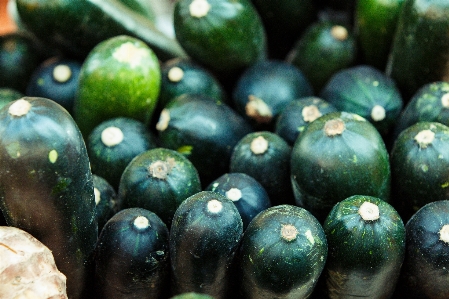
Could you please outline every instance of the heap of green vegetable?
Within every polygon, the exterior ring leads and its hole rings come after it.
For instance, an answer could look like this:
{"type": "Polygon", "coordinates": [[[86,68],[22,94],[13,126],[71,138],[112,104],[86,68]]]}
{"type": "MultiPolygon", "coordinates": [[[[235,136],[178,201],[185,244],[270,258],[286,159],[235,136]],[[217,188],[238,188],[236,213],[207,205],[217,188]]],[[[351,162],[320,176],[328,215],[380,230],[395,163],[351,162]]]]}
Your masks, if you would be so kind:
{"type": "MultiPolygon", "coordinates": [[[[0,37],[0,228],[14,227],[30,234],[50,250],[62,279],[56,292],[74,299],[131,298],[283,298],[449,298],[449,256],[449,2],[445,0],[294,0],[187,0],[147,2],[143,0],[9,0],[20,30],[0,37]]],[[[7,268],[0,265],[0,293],[23,292],[28,270],[47,268],[34,246],[28,247],[0,239],[0,260],[8,259],[7,268]]]]}

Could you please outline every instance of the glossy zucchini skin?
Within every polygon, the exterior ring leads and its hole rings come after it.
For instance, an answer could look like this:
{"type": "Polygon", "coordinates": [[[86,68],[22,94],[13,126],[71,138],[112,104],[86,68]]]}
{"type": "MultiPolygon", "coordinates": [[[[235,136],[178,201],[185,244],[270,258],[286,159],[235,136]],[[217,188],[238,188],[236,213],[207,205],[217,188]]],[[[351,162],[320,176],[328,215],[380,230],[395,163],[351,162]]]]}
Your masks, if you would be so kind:
{"type": "Polygon", "coordinates": [[[8,224],[25,230],[38,239],[52,251],[57,267],[67,278],[67,292],[71,298],[89,298],[93,272],[92,255],[98,235],[95,208],[93,181],[84,140],[74,120],[66,110],[51,100],[43,98],[24,97],[4,106],[0,113],[0,160],[2,166],[0,172],[0,206],[8,224]]]}
{"type": "Polygon", "coordinates": [[[287,205],[279,205],[267,209],[258,214],[251,222],[244,234],[239,251],[238,263],[241,275],[240,279],[243,298],[286,298],[307,298],[311,294],[322,271],[326,262],[328,252],[326,238],[322,227],[315,217],[306,210],[297,206],[287,205]]]}
{"type": "Polygon", "coordinates": [[[209,296],[210,295],[200,293],[192,292],[188,292],[181,294],[170,297],[170,299],[213,299],[213,297],[209,296]]]}
{"type": "Polygon", "coordinates": [[[95,126],[106,120],[117,117],[127,117],[136,119],[148,125],[152,117],[160,90],[160,64],[153,50],[146,45],[142,40],[126,35],[118,35],[102,41],[93,48],[83,62],[80,72],[74,107],[74,118],[86,139],[95,126]]]}
{"type": "Polygon", "coordinates": [[[206,99],[202,96],[193,94],[186,94],[176,98],[162,110],[156,128],[158,131],[158,136],[161,146],[175,150],[186,156],[194,165],[200,174],[202,185],[206,186],[212,181],[228,171],[233,148],[242,137],[253,131],[251,125],[233,109],[224,103],[220,103],[210,99],[206,99]]]}
{"type": "Polygon", "coordinates": [[[233,201],[239,211],[243,224],[243,230],[245,230],[250,222],[257,214],[270,207],[271,207],[271,202],[268,194],[263,186],[255,179],[248,174],[234,172],[236,173],[227,173],[214,180],[204,191],[213,191],[221,194],[233,201]]]}
{"type": "Polygon", "coordinates": [[[120,179],[124,170],[134,157],[143,152],[157,147],[157,138],[147,127],[143,122],[127,117],[116,117],[104,121],[94,128],[86,140],[86,144],[93,173],[104,178],[112,185],[115,190],[118,190],[120,179]]]}
{"type": "Polygon", "coordinates": [[[376,197],[359,195],[353,195],[336,204],[330,212],[323,225],[328,243],[329,253],[325,269],[327,293],[330,298],[353,298],[357,297],[380,298],[391,298],[400,274],[400,270],[405,256],[406,232],[402,219],[395,209],[388,203],[376,197]],[[369,204],[364,212],[364,207],[369,204]],[[365,216],[365,212],[369,213],[365,216]]]}
{"type": "Polygon", "coordinates": [[[449,263],[448,246],[445,229],[449,223],[449,200],[442,200],[426,204],[417,212],[412,217],[406,224],[406,250],[405,259],[398,288],[402,293],[397,292],[404,298],[428,298],[439,299],[448,298],[449,294],[449,289],[447,284],[449,263]]]}
{"type": "Polygon", "coordinates": [[[437,122],[441,123],[445,125],[449,125],[449,82],[441,81],[437,81],[426,84],[419,89],[406,104],[398,119],[395,124],[392,136],[393,140],[397,138],[401,132],[410,126],[420,121],[437,122]]]}
{"type": "Polygon", "coordinates": [[[437,81],[446,81],[448,74],[447,64],[449,59],[448,53],[449,49],[449,37],[447,33],[449,29],[449,2],[442,0],[427,1],[405,0],[402,6],[397,25],[396,33],[393,42],[386,70],[386,74],[395,80],[404,97],[406,102],[417,90],[425,84],[437,81]]]}
{"type": "Polygon", "coordinates": [[[312,96],[308,97],[301,97],[289,103],[279,115],[275,123],[274,132],[283,138],[289,145],[293,146],[296,140],[308,124],[324,114],[337,111],[337,109],[330,103],[316,96],[312,96]]]}
{"type": "Polygon", "coordinates": [[[63,0],[52,1],[38,0],[16,0],[17,9],[20,20],[35,35],[40,39],[73,57],[84,59],[95,46],[102,41],[117,35],[128,35],[145,41],[155,52],[159,59],[164,60],[180,56],[185,56],[185,53],[176,41],[168,37],[156,29],[152,22],[137,12],[128,7],[119,0],[81,0],[77,1],[63,0]]]}
{"type": "Polygon", "coordinates": [[[324,221],[330,211],[336,203],[350,196],[359,194],[378,197],[386,201],[390,199],[391,179],[391,173],[388,152],[380,134],[370,122],[356,114],[337,111],[322,116],[309,124],[294,144],[291,156],[291,176],[296,203],[312,212],[320,221],[324,221]]]}
{"type": "Polygon", "coordinates": [[[59,57],[55,56],[44,61],[35,69],[33,71],[29,80],[28,81],[25,92],[27,96],[42,97],[53,100],[65,108],[69,113],[73,114],[73,109],[75,96],[78,86],[78,79],[80,72],[82,62],[78,60],[59,57]]]}
{"type": "Polygon", "coordinates": [[[290,180],[290,170],[291,146],[278,135],[269,131],[256,131],[246,135],[234,146],[231,157],[229,167],[230,172],[237,173],[245,173],[260,182],[267,192],[273,205],[284,204],[293,204],[294,200],[292,188],[290,180]]]}
{"type": "Polygon", "coordinates": [[[449,127],[440,123],[423,121],[415,124],[402,131],[394,144],[390,157],[392,176],[392,203],[401,215],[405,222],[423,206],[428,203],[434,201],[443,200],[449,198],[448,182],[449,174],[449,156],[446,154],[449,147],[449,127]]]}
{"type": "Polygon", "coordinates": [[[155,148],[143,152],[136,156],[128,165],[123,172],[118,189],[118,204],[119,210],[128,208],[137,207],[148,209],[156,214],[170,227],[175,212],[181,203],[188,197],[202,190],[199,175],[193,164],[183,155],[173,150],[165,148],[155,148]]]}
{"type": "Polygon", "coordinates": [[[291,64],[284,61],[271,59],[258,62],[248,68],[239,76],[232,93],[233,104],[236,110],[256,128],[260,130],[268,130],[272,128],[277,117],[287,104],[297,98],[313,95],[313,89],[309,81],[303,73],[298,68],[291,64]]]}
{"type": "Polygon", "coordinates": [[[354,23],[356,35],[358,42],[358,50],[362,58],[363,63],[373,66],[382,71],[384,71],[388,60],[388,56],[390,51],[402,6],[404,0],[359,0],[355,2],[355,8],[354,23]]]}
{"type": "Polygon", "coordinates": [[[117,208],[116,201],[117,194],[114,188],[104,178],[94,174],[92,174],[96,207],[96,215],[98,226],[98,232],[100,233],[102,229],[108,220],[117,212],[117,208]]]}
{"type": "Polygon", "coordinates": [[[190,57],[210,69],[222,73],[234,73],[251,65],[257,61],[264,60],[267,56],[266,34],[260,16],[250,0],[182,0],[176,2],[174,9],[174,26],[176,38],[190,57]],[[199,13],[196,11],[198,7],[209,8],[199,13]]]}
{"type": "Polygon", "coordinates": [[[340,70],[353,66],[357,60],[357,45],[355,36],[351,28],[329,20],[317,20],[308,26],[304,32],[297,40],[295,44],[289,52],[287,56],[287,61],[299,68],[308,79],[316,94],[318,94],[323,87],[333,74],[340,70]]]}
{"type": "Polygon", "coordinates": [[[243,233],[243,224],[239,213],[233,202],[221,194],[210,191],[202,191],[191,196],[181,203],[174,216],[170,231],[170,254],[172,281],[172,290],[174,295],[189,292],[198,292],[207,294],[217,299],[228,298],[231,266],[243,233]]]}
{"type": "Polygon", "coordinates": [[[167,227],[157,215],[147,210],[139,208],[129,208],[121,211],[114,215],[106,224],[100,234],[95,251],[95,262],[96,268],[95,272],[96,284],[95,290],[97,298],[125,299],[138,298],[158,299],[165,292],[169,281],[169,233],[167,227]]]}
{"type": "Polygon", "coordinates": [[[340,111],[344,111],[358,114],[371,122],[378,130],[382,136],[386,137],[393,127],[403,107],[403,102],[401,94],[394,81],[379,70],[369,65],[358,65],[340,70],[333,74],[320,93],[320,97],[333,105],[340,111]]]}

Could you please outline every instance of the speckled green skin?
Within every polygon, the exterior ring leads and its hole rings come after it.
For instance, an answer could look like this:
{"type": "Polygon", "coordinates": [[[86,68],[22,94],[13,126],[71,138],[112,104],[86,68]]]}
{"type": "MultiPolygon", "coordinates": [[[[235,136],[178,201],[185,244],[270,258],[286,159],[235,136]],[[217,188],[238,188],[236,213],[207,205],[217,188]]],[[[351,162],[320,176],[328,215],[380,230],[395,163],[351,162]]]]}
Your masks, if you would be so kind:
{"type": "Polygon", "coordinates": [[[70,114],[61,106],[46,98],[22,98],[31,104],[30,110],[24,116],[10,116],[9,107],[16,102],[9,103],[0,110],[0,190],[0,206],[8,224],[22,229],[33,235],[52,251],[57,267],[67,278],[67,292],[70,298],[79,299],[89,298],[93,272],[91,260],[98,234],[95,207],[93,181],[86,148],[82,136],[70,114]]]}
{"type": "Polygon", "coordinates": [[[447,33],[449,29],[449,2],[446,0],[420,1],[422,0],[405,0],[402,5],[401,12],[398,19],[396,33],[394,37],[390,54],[386,70],[386,74],[395,80],[406,101],[421,87],[425,84],[436,81],[447,81],[449,74],[447,66],[449,61],[449,36],[447,33]]]}
{"type": "Polygon", "coordinates": [[[146,124],[150,122],[159,95],[161,78],[159,62],[153,51],[143,41],[129,36],[121,35],[103,41],[95,47],[84,61],[79,76],[79,85],[74,106],[74,117],[83,135],[87,137],[94,128],[105,120],[120,116],[133,118],[146,124]]]}
{"type": "Polygon", "coordinates": [[[170,227],[173,216],[179,205],[188,197],[202,190],[201,185],[197,170],[189,160],[181,154],[173,150],[162,148],[156,148],[144,152],[136,156],[128,165],[123,172],[118,191],[118,205],[119,209],[138,207],[147,209],[155,213],[170,227]],[[159,161],[170,164],[167,176],[163,178],[153,176],[150,170],[150,166],[154,163],[159,161]]]}
{"type": "Polygon", "coordinates": [[[321,117],[309,124],[297,140],[293,147],[291,159],[291,177],[297,204],[309,210],[322,222],[336,203],[352,195],[361,194],[375,196],[388,201],[390,196],[391,177],[388,153],[380,134],[370,122],[355,114],[344,112],[332,112],[321,117]],[[341,135],[327,136],[323,130],[327,121],[341,119],[346,126],[341,135]]]}
{"type": "Polygon", "coordinates": [[[56,0],[52,1],[40,0],[17,0],[17,8],[20,20],[38,38],[70,55],[83,59],[99,43],[114,36],[125,34],[133,36],[142,40],[149,45],[157,54],[161,60],[186,55],[177,42],[158,31],[150,20],[140,15],[140,11],[134,11],[121,2],[131,2],[123,0],[56,0]]]}
{"type": "Polygon", "coordinates": [[[384,70],[387,62],[397,22],[404,0],[367,0],[363,1],[356,1],[355,16],[354,15],[358,42],[358,49],[360,52],[364,63],[371,65],[382,71],[384,70]]]}
{"type": "Polygon", "coordinates": [[[106,224],[99,237],[95,252],[96,269],[95,273],[96,279],[96,298],[126,299],[141,298],[158,299],[166,291],[169,275],[169,233],[167,227],[157,215],[150,211],[139,208],[129,208],[121,211],[114,215],[106,224]],[[134,221],[141,216],[145,217],[148,221],[148,227],[139,228],[134,225],[134,221]]]}
{"type": "Polygon", "coordinates": [[[392,137],[394,141],[404,129],[420,121],[438,122],[449,126],[449,107],[443,106],[442,98],[445,94],[449,94],[449,82],[438,81],[436,82],[428,83],[421,87],[413,96],[404,108],[395,125],[392,137]]]}
{"type": "Polygon", "coordinates": [[[91,163],[92,172],[104,178],[118,191],[118,188],[121,176],[126,167],[135,156],[147,150],[157,147],[157,143],[156,138],[153,133],[149,130],[145,124],[137,120],[126,117],[119,117],[106,120],[94,128],[89,135],[86,141],[86,145],[91,163]],[[123,139],[119,144],[112,146],[108,146],[104,144],[101,137],[103,130],[111,126],[118,128],[123,132],[123,139]]]}
{"type": "Polygon", "coordinates": [[[393,127],[398,118],[403,106],[403,101],[400,93],[393,80],[377,69],[368,65],[357,65],[337,72],[330,78],[320,93],[320,97],[332,104],[340,111],[355,113],[369,120],[383,136],[386,136],[393,127]],[[381,106],[385,111],[385,118],[378,120],[373,119],[371,114],[373,109],[376,105],[381,106]]]}
{"type": "Polygon", "coordinates": [[[256,298],[260,299],[277,298],[281,299],[307,298],[313,290],[326,262],[327,254],[327,242],[323,229],[318,221],[305,209],[290,205],[279,205],[267,209],[258,214],[246,229],[239,252],[239,263],[241,275],[240,281],[244,298],[256,298]],[[296,226],[298,233],[295,239],[289,241],[282,238],[281,233],[282,225],[289,225],[296,226]]]}
{"type": "Polygon", "coordinates": [[[206,66],[210,69],[226,73],[231,73],[237,70],[244,69],[255,62],[266,58],[267,54],[266,36],[261,19],[251,1],[247,0],[207,0],[211,7],[207,15],[199,18],[190,16],[189,7],[193,0],[184,0],[176,2],[174,10],[174,26],[176,37],[179,42],[191,58],[206,66]]]}
{"type": "Polygon", "coordinates": [[[170,253],[172,280],[172,290],[174,295],[189,292],[196,292],[208,294],[217,299],[223,299],[228,298],[231,265],[243,232],[243,224],[238,211],[233,202],[221,194],[210,191],[202,191],[184,200],[175,213],[170,231],[170,253]],[[208,203],[212,200],[216,200],[222,204],[222,210],[213,214],[208,208],[208,203]]]}
{"type": "Polygon", "coordinates": [[[401,296],[396,298],[424,298],[443,299],[449,297],[449,288],[447,282],[449,278],[448,272],[449,266],[449,244],[440,239],[440,231],[443,226],[449,224],[449,200],[443,200],[430,203],[422,207],[406,224],[406,253],[400,280],[398,286],[401,296]]]}
{"type": "Polygon", "coordinates": [[[392,205],[395,206],[405,222],[424,205],[432,201],[443,200],[449,198],[449,156],[446,154],[449,147],[449,127],[440,123],[432,122],[419,122],[404,130],[399,136],[395,143],[391,153],[392,191],[392,205]],[[415,139],[416,135],[423,130],[430,130],[435,134],[434,139],[428,146],[424,148],[419,146],[415,139]]]}
{"type": "Polygon", "coordinates": [[[366,297],[371,298],[390,298],[398,281],[400,270],[405,254],[405,227],[399,215],[391,205],[378,198],[369,196],[354,195],[336,204],[326,219],[323,225],[328,243],[329,253],[325,269],[327,291],[330,298],[366,297]],[[358,212],[360,207],[365,202],[373,203],[379,207],[380,219],[369,221],[365,221],[358,212]]]}

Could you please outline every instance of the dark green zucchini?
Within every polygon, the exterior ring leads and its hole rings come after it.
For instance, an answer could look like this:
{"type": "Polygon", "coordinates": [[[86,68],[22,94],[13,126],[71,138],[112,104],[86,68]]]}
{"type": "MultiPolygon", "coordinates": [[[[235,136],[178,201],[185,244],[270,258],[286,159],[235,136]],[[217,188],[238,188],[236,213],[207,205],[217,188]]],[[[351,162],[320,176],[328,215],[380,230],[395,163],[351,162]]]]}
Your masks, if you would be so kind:
{"type": "Polygon", "coordinates": [[[64,107],[72,115],[76,91],[78,87],[78,79],[80,72],[82,61],[60,57],[52,57],[42,62],[32,73],[28,81],[25,92],[27,96],[42,97],[53,100],[64,107]]]}
{"type": "Polygon", "coordinates": [[[182,0],[175,3],[174,12],[174,26],[176,38],[190,57],[210,69],[222,73],[235,73],[267,57],[266,34],[260,16],[250,0],[182,0]]]}
{"type": "Polygon", "coordinates": [[[232,92],[232,96],[235,108],[242,115],[256,127],[260,129],[267,129],[272,128],[277,116],[286,106],[290,102],[298,98],[313,95],[313,90],[308,80],[300,70],[291,64],[280,60],[266,60],[257,63],[248,68],[240,75],[232,92]]]}
{"type": "Polygon", "coordinates": [[[318,18],[318,11],[316,1],[312,0],[303,0],[299,1],[295,0],[252,0],[253,3],[260,15],[266,31],[269,57],[277,59],[283,59],[287,53],[292,47],[294,43],[301,35],[308,25],[318,18]]]}
{"type": "Polygon", "coordinates": [[[170,299],[214,299],[214,298],[206,294],[199,293],[193,292],[189,292],[177,295],[170,297],[170,299]]]}
{"type": "Polygon", "coordinates": [[[340,111],[355,113],[369,120],[378,130],[383,137],[386,137],[394,125],[401,112],[403,105],[402,97],[394,81],[376,68],[368,65],[358,65],[335,72],[320,92],[320,97],[333,105],[340,111]]]}
{"type": "Polygon", "coordinates": [[[445,125],[449,125],[449,82],[441,81],[429,83],[420,88],[406,104],[395,124],[392,136],[393,141],[398,137],[401,132],[410,126],[420,121],[437,122],[441,123],[445,125]]]}
{"type": "Polygon", "coordinates": [[[117,194],[115,190],[104,178],[94,174],[92,175],[93,179],[94,191],[96,207],[96,215],[98,226],[98,232],[100,233],[102,229],[108,220],[117,212],[116,199],[117,194]]]}
{"type": "Polygon", "coordinates": [[[35,41],[27,34],[20,32],[14,32],[0,36],[0,87],[14,89],[22,93],[25,93],[26,87],[33,71],[38,67],[42,59],[35,41]]]}
{"type": "Polygon", "coordinates": [[[356,114],[345,112],[332,112],[322,116],[309,124],[299,137],[293,146],[291,158],[291,176],[296,203],[312,212],[320,221],[324,221],[330,211],[336,203],[352,195],[366,195],[378,197],[386,201],[390,198],[391,177],[389,157],[385,144],[376,128],[368,121],[356,114]]]}
{"type": "Polygon", "coordinates": [[[243,298],[309,298],[325,265],[328,252],[326,238],[322,226],[307,210],[296,206],[288,205],[279,205],[265,210],[258,214],[251,222],[246,230],[241,242],[238,261],[241,274],[240,280],[243,298]]]}
{"type": "Polygon", "coordinates": [[[290,168],[291,146],[277,134],[269,131],[258,131],[249,133],[239,140],[239,142],[234,146],[230,160],[229,169],[231,173],[244,173],[254,178],[264,187],[268,194],[273,205],[284,204],[293,204],[294,200],[292,188],[290,180],[290,168]]]}
{"type": "Polygon", "coordinates": [[[362,59],[363,63],[373,66],[380,70],[385,70],[388,58],[402,5],[405,0],[366,0],[355,2],[355,11],[354,20],[356,36],[358,41],[358,51],[362,59]]]}
{"type": "Polygon", "coordinates": [[[323,115],[337,110],[333,105],[318,97],[312,96],[308,97],[299,98],[289,103],[279,115],[275,123],[274,132],[284,139],[288,144],[292,146],[298,137],[308,124],[323,115]]]}
{"type": "Polygon", "coordinates": [[[236,112],[226,104],[215,101],[211,99],[205,99],[206,95],[186,94],[176,98],[167,105],[161,112],[156,128],[161,146],[175,150],[186,156],[194,164],[200,175],[201,181],[205,187],[212,181],[228,171],[229,167],[229,163],[233,148],[241,138],[252,131],[252,128],[248,122],[236,112]]]}
{"type": "Polygon", "coordinates": [[[94,128],[86,140],[86,144],[93,173],[102,177],[108,181],[117,191],[121,176],[126,167],[135,156],[147,150],[157,147],[157,140],[155,135],[141,122],[132,118],[122,117],[118,117],[104,121],[94,128]]]}
{"type": "Polygon", "coordinates": [[[187,58],[174,58],[164,63],[161,67],[161,87],[158,101],[158,105],[161,109],[167,105],[169,101],[176,97],[187,93],[202,94],[221,102],[228,102],[228,97],[222,85],[211,72],[192,60],[187,58]]]}
{"type": "Polygon", "coordinates": [[[263,186],[254,178],[244,173],[227,173],[214,180],[211,184],[205,188],[205,191],[211,191],[219,193],[225,196],[234,202],[241,216],[243,224],[243,229],[245,230],[250,222],[257,214],[271,206],[271,202],[268,194],[263,186]]]}
{"type": "Polygon", "coordinates": [[[155,54],[143,41],[130,36],[120,35],[103,41],[90,51],[88,56],[84,61],[80,71],[74,109],[74,117],[81,131],[86,138],[93,128],[105,120],[117,117],[129,117],[143,122],[148,126],[157,103],[161,83],[160,64],[155,54]]]}
{"type": "Polygon", "coordinates": [[[121,211],[114,215],[106,224],[100,234],[95,251],[95,292],[96,298],[121,299],[143,298],[158,299],[166,292],[169,281],[169,233],[166,225],[157,215],[147,210],[139,208],[129,208],[121,211]]]}
{"type": "Polygon", "coordinates": [[[4,87],[0,87],[0,109],[7,104],[11,102],[19,99],[25,96],[23,93],[18,91],[18,90],[11,88],[4,87]]]}
{"type": "Polygon", "coordinates": [[[394,298],[433,299],[444,299],[449,297],[449,286],[447,282],[449,278],[449,214],[449,200],[442,200],[429,203],[424,206],[417,212],[413,216],[406,224],[406,253],[400,280],[398,284],[398,295],[394,298]]]}
{"type": "Polygon", "coordinates": [[[93,181],[86,148],[81,133],[70,115],[63,107],[51,100],[44,98],[25,97],[8,104],[0,110],[0,192],[0,206],[8,224],[23,229],[38,239],[52,251],[57,267],[67,278],[67,291],[69,298],[90,298],[93,271],[92,256],[98,236],[95,206],[93,181]]]}
{"type": "Polygon", "coordinates": [[[81,59],[85,58],[88,54],[98,43],[117,35],[129,35],[144,41],[156,54],[159,59],[164,60],[180,56],[185,56],[185,53],[176,41],[157,30],[154,24],[144,16],[121,2],[124,0],[79,0],[75,1],[59,0],[49,2],[44,0],[16,0],[18,15],[22,24],[41,40],[71,56],[81,59]]]}
{"type": "Polygon", "coordinates": [[[389,204],[378,198],[370,196],[355,195],[341,201],[334,206],[323,225],[328,243],[329,254],[324,272],[326,277],[326,286],[329,298],[391,298],[397,283],[405,254],[406,237],[404,224],[396,210],[389,204]]]}
{"type": "Polygon", "coordinates": [[[309,25],[288,54],[286,59],[302,71],[309,81],[316,93],[318,93],[334,73],[340,70],[351,66],[356,63],[357,53],[357,45],[355,37],[350,28],[337,23],[326,20],[319,20],[309,25]]]}
{"type": "Polygon", "coordinates": [[[128,208],[137,207],[149,210],[157,214],[169,228],[175,212],[182,201],[201,190],[201,185],[199,176],[197,171],[193,164],[183,155],[173,150],[164,148],[155,148],[143,152],[134,157],[123,172],[118,189],[118,204],[119,210],[128,208]]]}
{"type": "Polygon", "coordinates": [[[170,232],[170,254],[172,281],[172,290],[174,295],[189,292],[198,292],[210,295],[216,299],[228,298],[231,266],[243,233],[243,226],[241,217],[234,203],[221,194],[210,191],[202,191],[191,196],[181,203],[174,216],[170,232]]]}
{"type": "Polygon", "coordinates": [[[430,202],[447,199],[449,198],[449,156],[447,153],[449,146],[449,127],[445,125],[435,122],[427,122],[423,121],[415,124],[409,127],[402,132],[396,140],[391,152],[390,158],[392,177],[392,204],[398,211],[405,222],[424,205],[430,202]]]}
{"type": "Polygon", "coordinates": [[[447,81],[449,74],[449,70],[447,66],[449,62],[449,36],[447,33],[449,30],[449,2],[445,0],[422,1],[414,0],[405,0],[402,6],[400,14],[397,23],[396,31],[391,48],[386,70],[386,74],[395,80],[404,97],[405,103],[420,88],[424,85],[436,81],[447,81]]]}

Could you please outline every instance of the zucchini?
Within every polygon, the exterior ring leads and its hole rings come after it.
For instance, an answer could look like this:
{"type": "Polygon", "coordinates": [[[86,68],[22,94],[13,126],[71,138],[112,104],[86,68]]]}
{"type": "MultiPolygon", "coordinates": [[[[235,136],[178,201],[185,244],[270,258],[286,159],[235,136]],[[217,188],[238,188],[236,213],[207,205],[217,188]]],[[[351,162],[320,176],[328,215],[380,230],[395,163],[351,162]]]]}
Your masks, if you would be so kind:
{"type": "Polygon", "coordinates": [[[95,276],[96,280],[95,291],[96,298],[124,299],[139,298],[158,299],[166,292],[169,281],[169,233],[166,225],[157,215],[147,210],[139,208],[129,208],[121,211],[114,215],[105,225],[99,237],[95,252],[95,276]]]}
{"type": "Polygon", "coordinates": [[[324,20],[317,20],[308,26],[304,32],[298,39],[288,54],[286,60],[300,69],[307,78],[317,94],[323,87],[333,74],[342,69],[353,66],[356,62],[357,54],[357,44],[355,36],[350,28],[334,21],[324,20]]]}
{"type": "Polygon", "coordinates": [[[279,205],[267,209],[258,214],[250,223],[242,239],[239,251],[238,260],[241,276],[240,280],[243,298],[308,298],[313,290],[326,262],[328,251],[326,238],[322,227],[315,217],[305,209],[290,205],[279,205]]]}
{"type": "Polygon", "coordinates": [[[33,71],[38,67],[42,60],[42,58],[35,42],[29,35],[22,32],[13,32],[0,36],[0,87],[14,89],[21,93],[25,93],[26,87],[33,71]]]}
{"type": "Polygon", "coordinates": [[[323,225],[328,243],[329,253],[324,271],[326,278],[326,286],[329,298],[354,298],[358,297],[375,298],[391,298],[400,274],[400,270],[405,256],[406,234],[404,224],[399,214],[390,204],[376,197],[360,195],[353,195],[336,204],[327,217],[323,225]]]}
{"type": "Polygon", "coordinates": [[[424,85],[436,81],[447,81],[449,73],[447,66],[449,62],[449,36],[447,33],[449,30],[449,2],[445,0],[422,1],[414,0],[405,0],[402,7],[397,23],[397,27],[389,57],[386,70],[386,74],[395,80],[407,103],[410,98],[416,91],[424,85]]]}
{"type": "Polygon", "coordinates": [[[25,97],[7,104],[0,111],[0,192],[0,206],[9,226],[17,227],[28,232],[39,240],[52,251],[57,267],[67,278],[67,293],[70,298],[87,298],[91,292],[93,269],[92,256],[98,236],[95,207],[93,181],[86,148],[81,134],[73,119],[67,111],[54,101],[44,98],[25,97]]]}
{"type": "Polygon", "coordinates": [[[292,188],[290,180],[290,168],[291,146],[278,135],[269,131],[252,132],[246,135],[234,146],[230,160],[229,169],[231,173],[244,173],[254,178],[264,187],[268,194],[273,205],[284,204],[293,204],[294,200],[292,188]]]}
{"type": "Polygon", "coordinates": [[[0,109],[7,104],[11,102],[19,99],[25,96],[23,93],[15,89],[6,87],[0,87],[0,109]]]}
{"type": "Polygon", "coordinates": [[[429,203],[424,206],[413,215],[406,225],[406,250],[404,263],[400,281],[398,287],[401,298],[424,298],[441,299],[449,297],[449,288],[447,282],[449,278],[449,258],[448,254],[449,242],[448,238],[449,220],[449,200],[442,200],[429,203]]]}
{"type": "Polygon", "coordinates": [[[322,116],[309,124],[296,141],[293,147],[291,157],[291,176],[296,203],[310,211],[322,222],[336,203],[352,195],[369,195],[388,201],[390,197],[391,179],[389,156],[383,140],[376,128],[367,120],[356,114],[345,112],[332,112],[322,116]]]}
{"type": "Polygon", "coordinates": [[[250,0],[180,0],[175,3],[174,12],[174,27],[176,38],[190,57],[213,71],[225,74],[229,73],[233,74],[267,57],[266,34],[260,16],[250,0]]]}
{"type": "Polygon", "coordinates": [[[209,296],[210,295],[200,293],[192,292],[186,292],[169,298],[172,299],[213,299],[213,297],[209,296]]]}
{"type": "Polygon", "coordinates": [[[93,173],[104,178],[116,190],[118,190],[120,179],[124,170],[134,157],[143,152],[157,147],[157,140],[154,134],[149,131],[147,127],[141,121],[126,117],[117,117],[103,121],[91,131],[86,141],[86,145],[93,173]]]}
{"type": "Polygon", "coordinates": [[[227,287],[230,282],[230,269],[241,238],[243,233],[243,226],[241,217],[234,203],[221,194],[210,191],[201,191],[189,197],[181,203],[174,216],[170,231],[170,242],[169,240],[172,281],[172,288],[174,295],[189,292],[198,292],[210,295],[216,299],[230,298],[226,294],[231,290],[227,287]]]}
{"type": "Polygon", "coordinates": [[[117,212],[116,199],[117,195],[115,190],[104,178],[94,174],[92,174],[93,179],[94,191],[96,207],[96,217],[98,225],[98,232],[100,233],[102,229],[108,220],[117,212]]]}
{"type": "Polygon", "coordinates": [[[384,138],[389,134],[401,112],[403,105],[402,96],[394,81],[376,68],[368,65],[359,65],[341,70],[333,74],[320,93],[320,97],[333,105],[340,111],[344,111],[357,114],[365,118],[373,124],[384,138]]]}
{"type": "Polygon", "coordinates": [[[373,66],[380,70],[385,70],[389,54],[393,40],[402,6],[405,0],[359,0],[355,2],[354,29],[358,43],[358,51],[364,64],[373,66]]]}
{"type": "Polygon", "coordinates": [[[284,139],[289,145],[293,146],[295,141],[309,123],[323,115],[337,110],[333,105],[318,97],[312,96],[307,97],[303,97],[296,99],[288,104],[279,115],[275,123],[274,132],[284,139]]]}
{"type": "Polygon", "coordinates": [[[25,27],[41,40],[69,55],[83,60],[98,43],[118,35],[128,35],[144,41],[156,54],[159,59],[164,61],[171,58],[186,55],[178,43],[173,39],[160,32],[151,21],[126,5],[120,0],[79,0],[75,1],[59,0],[49,2],[44,0],[16,0],[18,17],[25,27]]]}
{"type": "Polygon", "coordinates": [[[25,92],[27,96],[47,98],[53,100],[65,108],[69,113],[73,114],[73,109],[75,96],[78,86],[78,78],[81,70],[82,62],[78,60],[65,58],[57,56],[45,60],[35,69],[33,71],[28,81],[25,92]]]}
{"type": "Polygon", "coordinates": [[[434,201],[443,200],[449,198],[449,155],[446,154],[449,147],[449,127],[440,123],[423,121],[415,124],[409,127],[402,132],[396,140],[391,152],[390,158],[392,177],[392,203],[401,215],[404,221],[406,221],[423,206],[428,203],[434,201]]]}
{"type": "Polygon", "coordinates": [[[191,94],[184,94],[172,100],[161,112],[156,128],[161,146],[175,150],[183,154],[192,162],[199,173],[204,187],[217,178],[229,170],[229,163],[233,148],[241,138],[252,131],[252,128],[248,122],[234,110],[226,104],[218,102],[205,95],[191,94]]]}
{"type": "Polygon", "coordinates": [[[75,98],[74,117],[81,131],[86,138],[95,126],[108,119],[121,116],[133,118],[148,125],[156,106],[160,88],[161,75],[159,62],[152,49],[140,40],[130,36],[120,35],[103,41],[90,51],[88,56],[84,61],[79,75],[78,90],[75,98]]]}
{"type": "Polygon", "coordinates": [[[151,211],[158,215],[169,228],[175,212],[182,201],[201,190],[201,185],[199,175],[196,169],[190,161],[183,155],[173,150],[164,148],[155,148],[143,152],[137,155],[126,167],[122,174],[118,190],[118,206],[119,210],[135,207],[143,208],[151,211]]]}
{"type": "Polygon", "coordinates": [[[437,81],[426,84],[419,89],[407,103],[397,120],[395,124],[392,136],[393,142],[397,138],[402,131],[414,124],[420,121],[437,122],[441,123],[445,125],[449,125],[449,82],[441,81],[437,81]]]}
{"type": "Polygon", "coordinates": [[[313,95],[313,90],[308,80],[298,68],[289,63],[278,60],[266,60],[254,64],[246,69],[238,78],[235,86],[232,92],[232,97],[236,110],[258,129],[271,129],[278,115],[285,107],[289,103],[295,99],[301,97],[313,95]]]}
{"type": "Polygon", "coordinates": [[[243,230],[245,230],[250,222],[257,214],[271,206],[271,202],[268,194],[263,186],[254,178],[244,173],[226,173],[210,183],[210,185],[205,188],[205,191],[211,191],[219,193],[225,196],[234,202],[241,216],[243,224],[243,230]]]}

